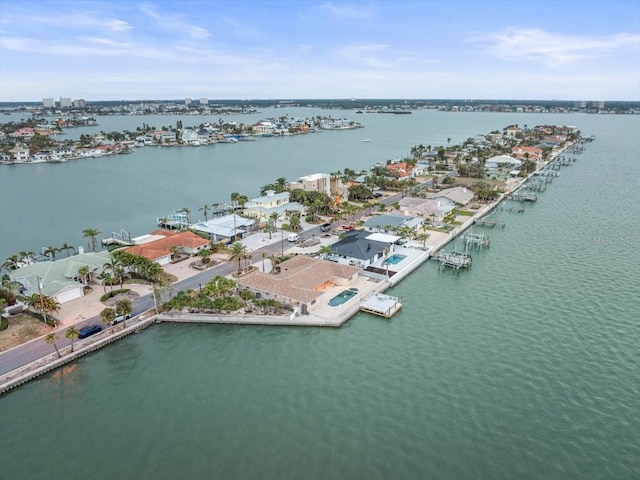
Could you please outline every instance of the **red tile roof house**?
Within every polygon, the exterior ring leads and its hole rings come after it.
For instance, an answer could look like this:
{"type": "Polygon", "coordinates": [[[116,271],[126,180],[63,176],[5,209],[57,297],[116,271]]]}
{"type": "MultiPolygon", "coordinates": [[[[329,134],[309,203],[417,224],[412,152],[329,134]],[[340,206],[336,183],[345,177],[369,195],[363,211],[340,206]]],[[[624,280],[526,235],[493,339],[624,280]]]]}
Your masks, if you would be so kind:
{"type": "Polygon", "coordinates": [[[128,247],[125,251],[132,254],[144,257],[161,265],[165,265],[169,263],[171,259],[171,248],[175,245],[179,246],[182,253],[193,255],[205,248],[209,245],[209,241],[192,232],[176,232],[164,230],[156,230],[151,233],[151,237],[162,237],[141,244],[128,247]]]}
{"type": "Polygon", "coordinates": [[[404,177],[409,176],[412,168],[408,166],[406,162],[402,161],[402,162],[393,163],[386,165],[386,169],[392,172],[396,172],[399,177],[404,177]]]}
{"type": "Polygon", "coordinates": [[[236,279],[238,286],[259,294],[264,298],[273,298],[279,301],[295,306],[301,306],[303,312],[315,304],[320,296],[329,288],[335,286],[345,286],[351,284],[356,278],[360,270],[359,268],[318,259],[302,255],[301,254],[279,264],[280,273],[272,274],[257,272],[236,279]]]}
{"type": "Polygon", "coordinates": [[[521,160],[526,159],[528,154],[528,158],[532,160],[541,160],[543,151],[540,148],[527,146],[516,146],[512,148],[512,155],[521,160]]]}

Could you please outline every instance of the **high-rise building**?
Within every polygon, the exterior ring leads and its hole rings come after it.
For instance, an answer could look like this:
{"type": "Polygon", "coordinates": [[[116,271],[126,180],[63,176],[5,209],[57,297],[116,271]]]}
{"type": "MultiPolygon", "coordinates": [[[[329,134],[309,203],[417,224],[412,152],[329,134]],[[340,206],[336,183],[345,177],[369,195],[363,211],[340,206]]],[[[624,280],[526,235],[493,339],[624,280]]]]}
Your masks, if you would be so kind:
{"type": "Polygon", "coordinates": [[[72,103],[73,107],[78,108],[82,108],[86,107],[86,101],[83,99],[74,99],[72,103]]]}
{"type": "Polygon", "coordinates": [[[72,106],[72,103],[71,98],[65,97],[60,97],[60,107],[63,108],[67,108],[72,106]]]}
{"type": "Polygon", "coordinates": [[[190,106],[192,102],[191,98],[185,98],[184,100],[184,104],[188,106],[189,104],[190,106]]]}
{"type": "Polygon", "coordinates": [[[53,98],[51,97],[49,98],[43,98],[42,103],[44,108],[53,108],[55,107],[55,103],[53,98]]]}
{"type": "Polygon", "coordinates": [[[593,101],[592,103],[592,107],[596,109],[604,109],[605,105],[605,102],[603,101],[593,101]]]}
{"type": "Polygon", "coordinates": [[[575,107],[578,108],[586,108],[586,104],[587,102],[583,100],[580,100],[575,102],[575,107]]]}
{"type": "Polygon", "coordinates": [[[208,98],[205,97],[201,97],[199,100],[200,104],[203,105],[208,105],[208,98]]]}

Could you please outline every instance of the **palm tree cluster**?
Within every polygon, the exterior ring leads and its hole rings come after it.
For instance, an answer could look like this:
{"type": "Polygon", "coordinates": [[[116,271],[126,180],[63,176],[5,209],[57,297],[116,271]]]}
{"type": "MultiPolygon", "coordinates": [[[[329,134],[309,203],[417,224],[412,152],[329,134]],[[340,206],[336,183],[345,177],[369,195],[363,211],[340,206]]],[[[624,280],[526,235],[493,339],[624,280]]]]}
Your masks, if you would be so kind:
{"type": "Polygon", "coordinates": [[[118,251],[113,253],[111,262],[105,264],[105,268],[111,269],[113,277],[118,279],[122,287],[123,282],[127,272],[152,282],[157,282],[164,271],[158,263],[141,256],[135,255],[125,251],[118,251]]]}

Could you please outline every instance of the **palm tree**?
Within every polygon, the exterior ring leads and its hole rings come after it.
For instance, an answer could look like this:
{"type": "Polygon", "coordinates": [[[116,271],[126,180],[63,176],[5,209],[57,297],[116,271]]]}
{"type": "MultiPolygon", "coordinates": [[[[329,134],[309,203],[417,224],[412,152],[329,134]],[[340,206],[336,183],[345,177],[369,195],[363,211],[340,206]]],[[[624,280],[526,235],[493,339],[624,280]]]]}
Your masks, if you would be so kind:
{"type": "Polygon", "coordinates": [[[323,245],[319,250],[318,252],[321,256],[323,259],[327,259],[328,255],[332,253],[332,247],[329,245],[323,245]]]}
{"type": "Polygon", "coordinates": [[[300,215],[301,214],[297,213],[293,215],[292,215],[289,223],[291,230],[298,231],[301,227],[301,222],[300,215]]]}
{"type": "Polygon", "coordinates": [[[50,246],[49,246],[43,250],[43,254],[49,256],[52,261],[55,260],[55,254],[59,251],[56,247],[50,246]]]}
{"type": "Polygon", "coordinates": [[[14,254],[9,257],[6,260],[2,265],[2,268],[8,270],[14,270],[18,268],[19,268],[20,260],[19,256],[16,254],[14,254]]]}
{"type": "Polygon", "coordinates": [[[106,287],[107,283],[111,278],[111,274],[105,271],[102,271],[97,277],[102,283],[105,295],[107,292],[106,287]]]}
{"type": "Polygon", "coordinates": [[[109,325],[114,321],[117,315],[115,310],[112,308],[108,308],[108,307],[103,309],[100,313],[101,321],[106,324],[109,325]]]}
{"type": "Polygon", "coordinates": [[[118,301],[116,305],[116,309],[115,311],[117,315],[121,315],[123,318],[123,328],[126,324],[126,320],[132,312],[132,305],[130,300],[126,299],[121,299],[123,300],[118,301]]]}
{"type": "Polygon", "coordinates": [[[209,208],[207,204],[204,204],[202,208],[199,209],[199,211],[202,211],[205,217],[205,221],[209,220],[208,219],[208,212],[209,208]]]}
{"type": "Polygon", "coordinates": [[[245,204],[249,201],[249,200],[248,196],[243,194],[239,196],[237,202],[240,208],[240,209],[244,209],[245,204]]]}
{"type": "Polygon", "coordinates": [[[238,265],[238,274],[242,273],[241,272],[241,266],[242,262],[247,254],[247,247],[240,242],[233,242],[232,247],[230,259],[237,261],[238,265]]]}
{"type": "MultiPolygon", "coordinates": [[[[124,274],[124,269],[122,261],[114,256],[115,255],[110,255],[110,261],[103,264],[103,270],[111,270],[111,275],[117,282],[122,283],[122,277],[124,274]]],[[[112,287],[113,290],[113,284],[112,287]]]]}
{"type": "Polygon", "coordinates": [[[69,245],[66,242],[58,249],[59,251],[66,250],[67,256],[68,258],[69,256],[69,250],[74,251],[75,251],[75,248],[73,246],[69,245]]]}
{"type": "Polygon", "coordinates": [[[272,236],[272,232],[275,232],[276,226],[277,221],[280,215],[276,212],[272,212],[269,217],[269,237],[271,240],[272,236]]]}
{"type": "Polygon", "coordinates": [[[73,348],[74,342],[79,336],[80,332],[79,331],[76,327],[72,325],[72,326],[68,327],[66,331],[65,332],[65,337],[71,340],[71,352],[73,352],[73,348]]]}
{"type": "Polygon", "coordinates": [[[281,193],[285,191],[286,189],[287,181],[285,177],[280,177],[276,179],[276,193],[281,193]]]}
{"type": "Polygon", "coordinates": [[[233,238],[235,242],[237,233],[236,224],[236,213],[237,203],[240,196],[240,194],[236,192],[232,192],[230,195],[230,199],[232,204],[233,212],[234,230],[234,234],[233,238]]]}
{"type": "Polygon", "coordinates": [[[30,262],[34,254],[34,252],[28,251],[22,251],[18,253],[20,260],[21,261],[25,260],[27,261],[27,265],[30,265],[30,262]]]}
{"type": "Polygon", "coordinates": [[[187,224],[191,225],[190,218],[190,214],[191,212],[189,208],[185,207],[183,209],[182,207],[181,213],[183,213],[184,214],[186,218],[187,224]]]}
{"type": "Polygon", "coordinates": [[[59,338],[58,335],[53,332],[51,332],[46,335],[44,339],[47,344],[53,344],[53,345],[58,356],[58,358],[61,358],[61,355],[55,342],[59,338]]]}
{"type": "Polygon", "coordinates": [[[91,251],[94,252],[96,251],[97,243],[97,238],[101,233],[102,232],[97,229],[93,228],[88,228],[84,230],[83,231],[83,238],[89,238],[90,240],[91,251]]]}
{"type": "Polygon", "coordinates": [[[78,268],[78,274],[81,278],[81,282],[86,286],[88,282],[88,278],[89,274],[90,271],[88,265],[84,265],[78,268]]]}
{"type": "Polygon", "coordinates": [[[265,270],[265,258],[267,257],[267,253],[266,251],[262,251],[261,255],[262,259],[262,271],[264,274],[265,270]]]}

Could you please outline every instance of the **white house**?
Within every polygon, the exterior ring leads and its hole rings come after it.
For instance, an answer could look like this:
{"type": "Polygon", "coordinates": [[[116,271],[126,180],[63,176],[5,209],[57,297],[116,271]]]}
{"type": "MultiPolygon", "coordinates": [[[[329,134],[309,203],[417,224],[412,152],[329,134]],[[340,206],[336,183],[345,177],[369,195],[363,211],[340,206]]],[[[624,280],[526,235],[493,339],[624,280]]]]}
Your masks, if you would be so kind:
{"type": "Polygon", "coordinates": [[[505,168],[511,170],[519,169],[523,162],[507,155],[500,155],[489,158],[485,162],[485,170],[490,170],[500,168],[505,168]]]}

